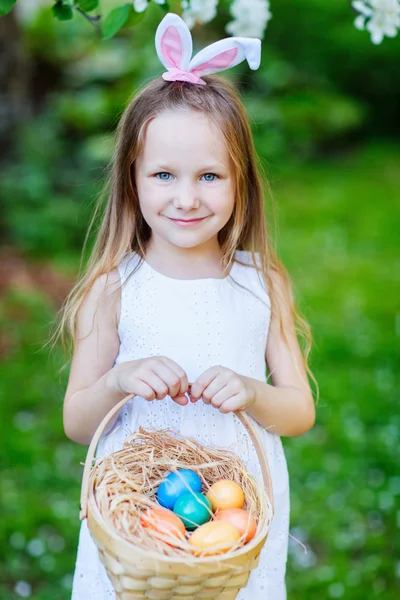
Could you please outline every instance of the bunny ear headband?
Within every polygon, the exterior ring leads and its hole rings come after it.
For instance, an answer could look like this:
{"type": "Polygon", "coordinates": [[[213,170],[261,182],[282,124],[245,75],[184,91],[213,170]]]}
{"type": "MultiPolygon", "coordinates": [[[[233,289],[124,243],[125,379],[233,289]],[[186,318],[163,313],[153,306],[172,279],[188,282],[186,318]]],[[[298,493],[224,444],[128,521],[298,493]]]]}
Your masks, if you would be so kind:
{"type": "Polygon", "coordinates": [[[156,49],[159,59],[168,70],[162,74],[162,78],[167,81],[183,81],[200,85],[206,85],[205,81],[201,79],[200,75],[206,75],[228,69],[246,60],[251,69],[255,70],[259,68],[261,57],[261,40],[255,38],[235,37],[225,38],[210,45],[199,52],[192,58],[193,47],[191,33],[185,22],[177,14],[169,13],[163,19],[157,28],[155,40],[156,49]]]}

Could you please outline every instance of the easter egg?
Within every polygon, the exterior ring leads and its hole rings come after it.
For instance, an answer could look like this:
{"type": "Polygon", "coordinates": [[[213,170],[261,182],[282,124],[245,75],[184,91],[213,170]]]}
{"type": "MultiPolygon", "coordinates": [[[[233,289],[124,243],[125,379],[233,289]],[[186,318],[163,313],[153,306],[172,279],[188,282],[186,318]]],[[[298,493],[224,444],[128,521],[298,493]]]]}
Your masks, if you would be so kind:
{"type": "Polygon", "coordinates": [[[246,511],[240,508],[232,508],[228,509],[224,509],[217,512],[214,517],[214,522],[218,521],[222,521],[230,523],[236,527],[240,531],[241,536],[245,535],[245,543],[249,542],[255,535],[257,526],[255,521],[251,515],[246,511]]]}
{"type": "Polygon", "coordinates": [[[230,523],[222,521],[212,521],[202,525],[193,532],[189,539],[189,544],[193,546],[193,552],[197,555],[201,554],[205,556],[224,553],[231,549],[235,543],[239,540],[241,536],[239,530],[230,523]]]}
{"type": "Polygon", "coordinates": [[[202,493],[195,493],[193,494],[189,492],[180,496],[174,507],[174,513],[182,520],[187,530],[193,530],[210,520],[212,518],[211,505],[208,499],[202,493]]]}
{"type": "Polygon", "coordinates": [[[144,527],[163,535],[180,539],[185,539],[185,527],[181,519],[171,511],[164,509],[147,509],[140,517],[140,524],[144,527]]]}
{"type": "Polygon", "coordinates": [[[242,508],[244,501],[244,495],[243,491],[239,485],[233,481],[229,480],[220,480],[213,484],[210,488],[207,494],[207,498],[210,500],[213,510],[233,508],[242,508]]]}
{"type": "Polygon", "coordinates": [[[157,498],[160,505],[171,510],[173,509],[176,502],[181,495],[190,491],[197,492],[201,492],[202,483],[201,479],[194,471],[187,469],[181,469],[177,471],[170,473],[159,486],[157,493],[157,498]]]}

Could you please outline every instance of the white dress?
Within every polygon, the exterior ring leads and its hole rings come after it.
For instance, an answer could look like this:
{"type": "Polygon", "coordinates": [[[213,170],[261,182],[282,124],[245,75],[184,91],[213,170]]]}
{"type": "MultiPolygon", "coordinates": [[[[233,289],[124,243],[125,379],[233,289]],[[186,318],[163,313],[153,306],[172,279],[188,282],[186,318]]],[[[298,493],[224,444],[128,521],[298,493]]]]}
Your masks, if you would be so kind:
{"type": "MultiPolygon", "coordinates": [[[[168,356],[183,368],[191,383],[210,366],[222,365],[242,375],[266,381],[265,351],[270,319],[270,302],[265,285],[261,283],[255,269],[235,262],[228,278],[214,278],[183,280],[168,277],[155,270],[146,262],[142,262],[138,270],[132,273],[139,261],[138,256],[132,253],[125,256],[118,268],[123,286],[121,292],[121,313],[119,325],[120,348],[115,364],[156,355],[168,356]]],[[[201,401],[181,407],[168,398],[149,402],[137,396],[124,405],[112,430],[100,440],[96,455],[101,457],[110,452],[120,449],[125,435],[136,430],[140,425],[161,428],[173,427],[176,431],[207,444],[232,449],[246,461],[249,472],[261,479],[261,473],[256,453],[245,429],[232,413],[223,414],[210,405],[206,405],[201,401]]],[[[258,567],[252,571],[248,584],[238,595],[238,600],[286,600],[285,576],[289,529],[289,485],[287,465],[280,436],[271,433],[256,424],[267,454],[273,485],[275,512],[258,567]]],[[[97,549],[90,536],[85,518],[81,525],[71,600],[108,600],[116,598],[111,583],[98,557],[97,549]]],[[[236,256],[243,262],[250,262],[250,253],[238,250],[236,256]]]]}

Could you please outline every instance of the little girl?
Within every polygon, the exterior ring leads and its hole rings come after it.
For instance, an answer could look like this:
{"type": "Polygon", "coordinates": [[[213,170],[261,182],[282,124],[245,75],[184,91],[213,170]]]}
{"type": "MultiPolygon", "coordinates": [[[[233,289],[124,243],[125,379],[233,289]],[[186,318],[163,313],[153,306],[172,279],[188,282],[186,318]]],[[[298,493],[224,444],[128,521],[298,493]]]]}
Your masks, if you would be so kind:
{"type": "MultiPolygon", "coordinates": [[[[67,436],[79,444],[88,444],[102,419],[125,396],[136,393],[109,425],[98,446],[97,457],[121,448],[125,435],[142,427],[169,428],[211,446],[231,448],[246,461],[249,471],[261,479],[259,461],[247,433],[233,412],[246,411],[254,419],[268,458],[273,485],[275,513],[258,568],[252,571],[248,584],[238,595],[238,600],[284,600],[289,520],[289,480],[280,436],[301,436],[314,425],[315,411],[307,376],[307,360],[311,339],[307,324],[300,318],[294,306],[289,277],[276,255],[268,237],[264,216],[263,189],[247,115],[234,87],[215,73],[247,59],[252,68],[259,68],[260,40],[245,38],[227,38],[207,47],[191,60],[192,42],[189,30],[177,15],[167,14],[156,33],[156,50],[168,72],[145,86],[128,105],[120,121],[106,209],[85,275],[72,291],[66,303],[61,326],[69,324],[74,342],[74,354],[64,404],[64,427],[67,436]],[[309,343],[304,358],[296,336],[295,320],[309,343]],[[266,366],[272,383],[267,383],[266,366]]],[[[73,600],[104,600],[116,597],[84,519],[81,528],[72,596],[73,600]]]]}

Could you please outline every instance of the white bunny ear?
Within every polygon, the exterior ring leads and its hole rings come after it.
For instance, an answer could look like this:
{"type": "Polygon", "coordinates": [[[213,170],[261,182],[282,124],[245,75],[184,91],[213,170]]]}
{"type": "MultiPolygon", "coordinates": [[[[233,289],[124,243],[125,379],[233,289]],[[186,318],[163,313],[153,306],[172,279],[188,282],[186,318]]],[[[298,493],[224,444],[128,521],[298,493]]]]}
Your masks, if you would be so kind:
{"type": "Polygon", "coordinates": [[[156,50],[159,58],[163,65],[168,69],[178,68],[184,71],[188,70],[189,63],[192,55],[193,49],[192,37],[189,29],[184,21],[177,15],[173,13],[168,13],[160,23],[157,29],[155,39],[156,50]]]}
{"type": "Polygon", "coordinates": [[[252,70],[258,69],[261,59],[261,40],[256,38],[232,37],[220,40],[208,46],[196,54],[194,58],[190,61],[188,70],[201,76],[221,71],[235,66],[246,59],[252,70]]]}

